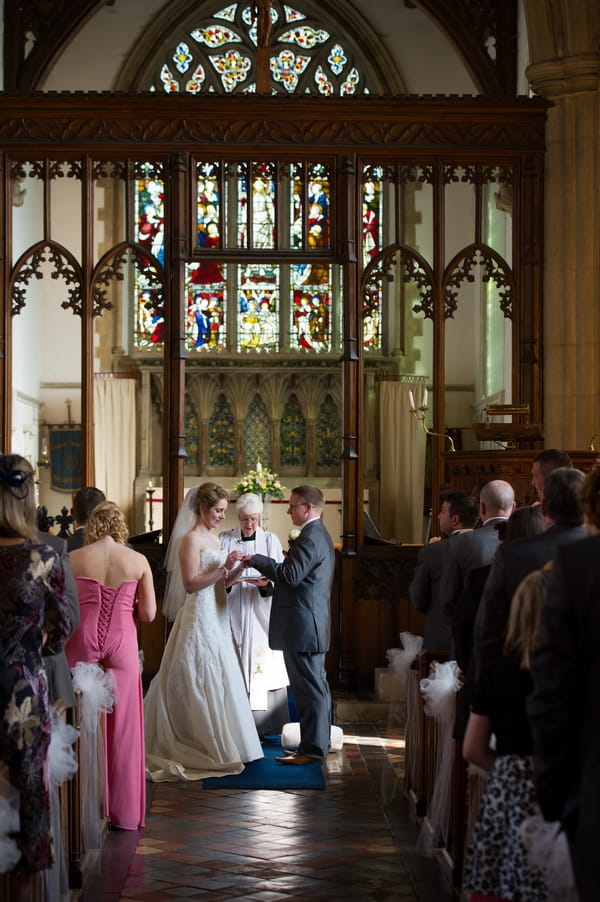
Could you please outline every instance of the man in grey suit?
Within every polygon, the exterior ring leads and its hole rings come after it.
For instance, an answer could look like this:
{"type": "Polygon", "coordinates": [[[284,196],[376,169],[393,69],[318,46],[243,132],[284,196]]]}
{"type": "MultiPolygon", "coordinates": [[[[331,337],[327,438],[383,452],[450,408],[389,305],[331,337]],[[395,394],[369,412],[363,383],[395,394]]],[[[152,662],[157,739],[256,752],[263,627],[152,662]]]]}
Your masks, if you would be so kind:
{"type": "MultiPolygon", "coordinates": [[[[409,586],[409,596],[414,607],[426,614],[426,618],[423,648],[429,651],[450,652],[452,643],[451,622],[441,607],[440,598],[440,585],[449,542],[436,538],[419,550],[414,576],[409,586]]],[[[472,530],[478,517],[479,507],[476,499],[466,492],[456,491],[444,495],[437,519],[443,536],[450,537],[472,530]]]]}
{"type": "Polygon", "coordinates": [[[580,469],[561,467],[549,472],[544,481],[541,508],[545,523],[545,531],[537,535],[500,544],[485,585],[476,617],[474,631],[474,645],[475,675],[480,675],[483,665],[502,653],[512,598],[521,581],[534,570],[540,569],[554,557],[557,546],[579,540],[587,536],[583,521],[583,515],[579,495],[584,476],[580,469]]]}
{"type": "Polygon", "coordinates": [[[442,579],[442,591],[441,600],[442,608],[451,620],[458,599],[465,585],[468,574],[472,571],[490,564],[499,543],[498,525],[506,521],[515,508],[514,491],[511,485],[503,480],[492,480],[482,487],[479,499],[479,514],[482,525],[473,531],[457,535],[448,540],[449,544],[442,579]]]}
{"type": "Polygon", "coordinates": [[[283,562],[279,563],[264,555],[256,554],[243,559],[246,566],[255,568],[275,583],[269,625],[269,644],[272,649],[282,650],[292,693],[299,717],[301,738],[297,751],[275,759],[286,765],[304,765],[323,759],[329,752],[331,723],[331,697],[325,670],[325,657],[330,642],[330,594],[334,571],[334,550],[332,541],[321,519],[324,501],[322,493],[316,486],[302,485],[291,491],[288,511],[295,526],[301,529],[300,535],[293,541],[283,562]]]}

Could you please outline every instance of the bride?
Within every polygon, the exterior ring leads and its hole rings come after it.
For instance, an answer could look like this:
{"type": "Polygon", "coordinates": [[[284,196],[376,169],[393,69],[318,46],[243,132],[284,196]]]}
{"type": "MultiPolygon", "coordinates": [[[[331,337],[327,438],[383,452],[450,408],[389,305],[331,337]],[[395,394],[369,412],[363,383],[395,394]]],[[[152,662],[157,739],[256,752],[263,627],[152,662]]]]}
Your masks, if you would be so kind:
{"type": "Polygon", "coordinates": [[[231,634],[225,589],[235,578],[239,570],[240,550],[225,555],[213,530],[221,524],[227,507],[227,492],[215,483],[204,483],[188,493],[178,515],[168,547],[166,561],[168,575],[163,614],[175,621],[167,642],[159,671],[150,684],[144,703],[147,778],[156,782],[198,779],[242,772],[245,763],[263,757],[262,751],[231,634]]]}

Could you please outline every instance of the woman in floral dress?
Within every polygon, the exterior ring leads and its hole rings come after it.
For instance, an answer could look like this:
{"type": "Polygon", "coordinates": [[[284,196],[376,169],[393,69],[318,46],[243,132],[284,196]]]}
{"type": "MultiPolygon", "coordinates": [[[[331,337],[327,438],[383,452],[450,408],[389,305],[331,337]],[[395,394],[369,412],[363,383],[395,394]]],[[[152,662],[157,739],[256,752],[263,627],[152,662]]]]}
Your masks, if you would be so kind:
{"type": "Polygon", "coordinates": [[[64,571],[58,555],[48,546],[38,542],[33,471],[28,461],[18,455],[0,455],[0,636],[6,661],[14,682],[13,692],[0,723],[0,772],[20,793],[20,830],[15,839],[22,857],[11,875],[11,902],[29,898],[36,888],[40,872],[52,865],[54,856],[51,830],[47,756],[50,739],[50,712],[47,681],[42,656],[43,645],[53,652],[62,650],[70,631],[70,623],[64,597],[64,571]]]}

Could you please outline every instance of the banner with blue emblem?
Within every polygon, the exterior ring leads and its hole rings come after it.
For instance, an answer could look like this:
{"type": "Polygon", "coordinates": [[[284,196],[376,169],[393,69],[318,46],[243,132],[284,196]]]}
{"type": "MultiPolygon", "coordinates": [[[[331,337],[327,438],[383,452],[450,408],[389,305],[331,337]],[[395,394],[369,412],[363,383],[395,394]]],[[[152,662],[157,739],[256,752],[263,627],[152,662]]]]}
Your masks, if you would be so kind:
{"type": "Polygon", "coordinates": [[[64,426],[58,425],[49,425],[49,433],[51,480],[51,488],[55,491],[72,493],[81,487],[81,426],[69,424],[64,426]]]}

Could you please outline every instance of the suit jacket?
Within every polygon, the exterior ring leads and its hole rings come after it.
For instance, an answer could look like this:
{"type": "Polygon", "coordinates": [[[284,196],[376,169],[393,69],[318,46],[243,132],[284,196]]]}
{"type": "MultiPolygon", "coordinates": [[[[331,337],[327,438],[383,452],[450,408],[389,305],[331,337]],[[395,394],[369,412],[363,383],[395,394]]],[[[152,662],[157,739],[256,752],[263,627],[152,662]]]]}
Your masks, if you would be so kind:
{"type": "Polygon", "coordinates": [[[442,590],[441,603],[446,614],[451,620],[459,596],[464,588],[468,574],[473,570],[490,564],[499,545],[499,534],[495,526],[501,522],[500,518],[493,518],[488,520],[480,527],[469,532],[451,536],[442,581],[442,590]]]}
{"type": "Polygon", "coordinates": [[[558,545],[575,541],[587,536],[584,526],[571,527],[554,524],[541,534],[500,544],[493,561],[490,573],[486,583],[476,617],[474,633],[474,654],[476,675],[480,674],[483,663],[501,654],[505,637],[510,607],[514,593],[524,577],[533,571],[541,568],[553,558],[558,545]]]}
{"type": "Polygon", "coordinates": [[[67,550],[70,551],[77,549],[82,548],[84,543],[84,527],[77,527],[71,535],[68,536],[66,540],[67,546],[67,550]]]}
{"type": "Polygon", "coordinates": [[[409,596],[414,607],[426,615],[425,632],[423,646],[424,650],[450,652],[451,640],[450,620],[442,609],[441,602],[441,581],[450,541],[450,537],[426,545],[419,551],[414,575],[408,590],[409,596]]]}
{"type": "Polygon", "coordinates": [[[273,581],[275,586],[272,602],[269,629],[269,644],[271,648],[288,652],[323,653],[328,650],[330,639],[330,595],[334,572],[334,550],[332,541],[325,527],[319,518],[304,525],[300,534],[291,545],[283,562],[279,563],[266,556],[258,554],[251,558],[249,564],[273,581]]]}
{"type": "MultiPolygon", "coordinates": [[[[48,681],[49,697],[51,704],[59,699],[68,707],[73,707],[76,701],[72,685],[71,675],[65,652],[61,651],[55,654],[44,649],[43,659],[48,681]]],[[[79,624],[80,618],[80,609],[76,582],[67,551],[66,541],[59,537],[39,531],[38,536],[39,541],[50,546],[59,556],[64,569],[65,579],[65,597],[71,623],[71,636],[79,624]]]]}
{"type": "Polygon", "coordinates": [[[596,902],[600,885],[600,860],[597,844],[600,828],[600,696],[598,689],[600,661],[600,535],[557,547],[545,605],[542,612],[537,646],[533,654],[531,670],[533,689],[527,701],[533,743],[534,781],[542,812],[547,820],[562,820],[570,843],[574,870],[581,902],[596,902]]]}

